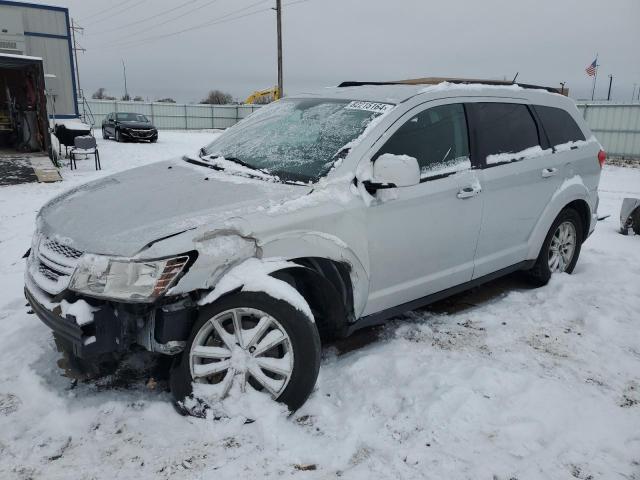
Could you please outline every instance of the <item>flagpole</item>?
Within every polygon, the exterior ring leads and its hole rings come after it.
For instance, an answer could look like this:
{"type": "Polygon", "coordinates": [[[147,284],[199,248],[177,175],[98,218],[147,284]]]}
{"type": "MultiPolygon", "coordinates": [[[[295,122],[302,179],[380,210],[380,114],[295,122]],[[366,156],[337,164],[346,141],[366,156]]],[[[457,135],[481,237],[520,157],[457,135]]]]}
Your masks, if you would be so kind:
{"type": "Polygon", "coordinates": [[[591,100],[593,101],[594,99],[596,83],[597,79],[598,65],[597,61],[598,59],[598,55],[597,53],[595,63],[596,63],[594,76],[592,88],[592,95],[591,100]]]}

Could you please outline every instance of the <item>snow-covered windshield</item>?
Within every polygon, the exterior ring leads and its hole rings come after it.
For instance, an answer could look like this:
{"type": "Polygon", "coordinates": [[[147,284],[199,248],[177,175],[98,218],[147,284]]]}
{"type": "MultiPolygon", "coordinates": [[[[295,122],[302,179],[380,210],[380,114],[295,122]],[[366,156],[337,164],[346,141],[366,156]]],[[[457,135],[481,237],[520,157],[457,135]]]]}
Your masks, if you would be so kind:
{"type": "Polygon", "coordinates": [[[348,143],[359,137],[371,120],[380,115],[391,105],[330,99],[285,99],[261,108],[244,121],[231,128],[202,150],[203,158],[223,157],[279,177],[284,180],[309,182],[314,181],[327,174],[343,149],[348,143]]]}

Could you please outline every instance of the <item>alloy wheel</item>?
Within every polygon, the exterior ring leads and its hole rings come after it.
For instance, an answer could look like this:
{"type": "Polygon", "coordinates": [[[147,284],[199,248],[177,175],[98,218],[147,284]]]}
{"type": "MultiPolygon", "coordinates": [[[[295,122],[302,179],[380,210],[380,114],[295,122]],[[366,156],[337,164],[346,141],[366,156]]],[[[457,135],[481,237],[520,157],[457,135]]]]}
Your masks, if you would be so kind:
{"type": "Polygon", "coordinates": [[[565,221],[558,226],[551,240],[549,251],[548,264],[551,272],[565,272],[571,263],[575,252],[577,236],[575,226],[571,221],[565,221]]]}
{"type": "Polygon", "coordinates": [[[208,384],[213,387],[217,398],[222,399],[228,394],[234,384],[238,384],[243,393],[249,388],[267,393],[275,399],[280,396],[288,384],[293,372],[294,356],[290,336],[276,319],[261,310],[249,308],[235,308],[219,313],[207,321],[196,334],[189,353],[190,371],[193,382],[208,384]]]}

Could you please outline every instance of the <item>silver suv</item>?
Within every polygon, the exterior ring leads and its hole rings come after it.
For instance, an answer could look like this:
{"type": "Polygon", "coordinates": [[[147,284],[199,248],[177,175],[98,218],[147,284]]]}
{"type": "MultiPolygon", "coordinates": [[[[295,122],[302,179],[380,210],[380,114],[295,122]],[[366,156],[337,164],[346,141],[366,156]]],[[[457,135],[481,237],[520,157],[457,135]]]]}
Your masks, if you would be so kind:
{"type": "Polygon", "coordinates": [[[596,226],[597,188],[605,156],[571,100],[559,94],[531,86],[441,83],[437,85],[351,84],[285,99],[258,110],[194,155],[130,170],[75,188],[47,203],[40,212],[27,263],[25,294],[34,311],[53,331],[57,343],[73,367],[91,375],[102,362],[137,346],[174,357],[169,384],[178,403],[187,398],[221,399],[233,389],[261,391],[296,410],[312,392],[319,371],[321,342],[365,327],[516,270],[525,270],[537,284],[545,284],[554,272],[573,272],[583,243],[596,226]]]}

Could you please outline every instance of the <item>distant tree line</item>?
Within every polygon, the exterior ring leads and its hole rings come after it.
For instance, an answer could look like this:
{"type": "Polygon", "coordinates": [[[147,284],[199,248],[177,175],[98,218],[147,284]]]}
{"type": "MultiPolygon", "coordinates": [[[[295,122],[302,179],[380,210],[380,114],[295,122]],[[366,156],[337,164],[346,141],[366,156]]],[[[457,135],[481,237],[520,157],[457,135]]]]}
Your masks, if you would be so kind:
{"type": "MultiPolygon", "coordinates": [[[[223,104],[229,104],[234,103],[233,95],[215,88],[214,90],[209,91],[206,97],[199,102],[201,104],[214,104],[218,105],[223,104]]],[[[105,87],[99,87],[92,95],[92,99],[103,100],[116,100],[117,98],[108,94],[107,93],[105,87]]],[[[119,98],[122,101],[131,101],[140,102],[144,101],[144,97],[137,95],[133,97],[127,94],[126,94],[119,98]]],[[[155,100],[156,102],[167,103],[177,103],[172,97],[166,97],[155,100]]]]}
{"type": "Polygon", "coordinates": [[[230,94],[217,89],[213,90],[212,89],[204,99],[200,101],[200,104],[226,104],[233,103],[233,98],[230,94]]]}

